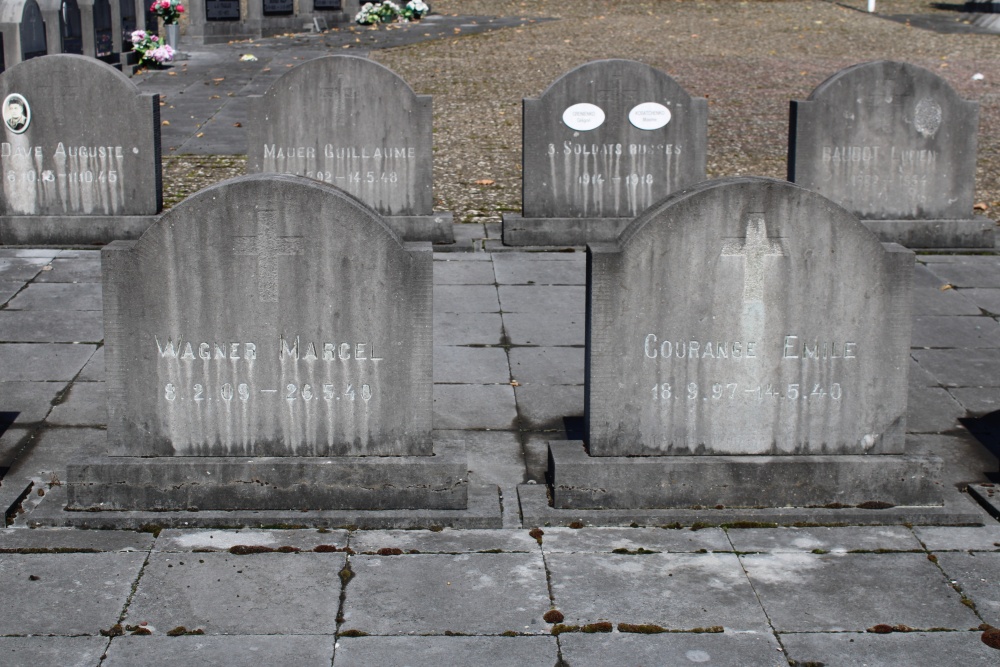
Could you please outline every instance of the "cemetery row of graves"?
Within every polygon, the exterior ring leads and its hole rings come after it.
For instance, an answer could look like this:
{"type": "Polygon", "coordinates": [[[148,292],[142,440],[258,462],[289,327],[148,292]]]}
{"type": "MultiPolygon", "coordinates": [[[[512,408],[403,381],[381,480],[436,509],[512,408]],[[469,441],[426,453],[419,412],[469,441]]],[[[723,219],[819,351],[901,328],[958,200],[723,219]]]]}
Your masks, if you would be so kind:
{"type": "MultiPolygon", "coordinates": [[[[639,62],[612,59],[584,64],[556,80],[539,98],[524,100],[523,213],[504,217],[504,243],[535,246],[588,245],[584,440],[549,443],[549,473],[552,511],[654,510],[697,507],[919,507],[922,515],[944,502],[939,458],[909,454],[905,438],[911,319],[912,247],[993,247],[993,222],[971,212],[978,110],[933,73],[904,63],[877,61],[839,71],[791,109],[789,181],[746,177],[705,181],[706,102],[689,95],[667,75],[639,62]]],[[[102,241],[108,456],[68,465],[67,507],[92,511],[279,510],[468,511],[474,503],[486,517],[500,518],[495,491],[470,488],[464,442],[435,440],[432,419],[432,243],[451,241],[450,214],[431,210],[431,101],[383,66],[351,55],[319,58],[290,70],[250,104],[248,175],[212,186],[162,214],[158,102],[106,63],[61,54],[25,61],[0,75],[4,135],[0,241],[43,244],[102,241]],[[80,111],[70,124],[54,111],[69,98],[80,111]],[[124,112],[113,122],[87,107],[94,102],[124,112]]]]}

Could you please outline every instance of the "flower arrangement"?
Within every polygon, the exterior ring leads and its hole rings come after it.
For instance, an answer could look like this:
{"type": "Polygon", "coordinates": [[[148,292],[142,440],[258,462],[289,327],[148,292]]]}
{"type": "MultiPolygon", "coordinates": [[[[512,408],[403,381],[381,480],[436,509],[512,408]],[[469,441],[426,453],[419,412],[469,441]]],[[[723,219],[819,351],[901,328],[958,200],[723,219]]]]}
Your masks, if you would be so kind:
{"type": "Polygon", "coordinates": [[[419,20],[430,11],[430,6],[421,0],[409,0],[402,10],[401,14],[404,20],[419,20]]]}
{"type": "Polygon", "coordinates": [[[181,15],[185,10],[183,4],[177,0],[155,0],[150,7],[150,10],[163,20],[165,25],[178,24],[181,15]]]}
{"type": "Polygon", "coordinates": [[[363,25],[374,25],[380,23],[391,23],[398,20],[404,21],[419,20],[430,11],[430,7],[422,0],[409,0],[403,8],[390,0],[383,0],[377,3],[368,2],[363,5],[355,18],[356,23],[363,25]]]}
{"type": "Polygon", "coordinates": [[[139,65],[158,67],[173,60],[174,50],[168,44],[161,42],[158,36],[140,29],[131,33],[130,39],[134,51],[140,54],[139,65]]]}

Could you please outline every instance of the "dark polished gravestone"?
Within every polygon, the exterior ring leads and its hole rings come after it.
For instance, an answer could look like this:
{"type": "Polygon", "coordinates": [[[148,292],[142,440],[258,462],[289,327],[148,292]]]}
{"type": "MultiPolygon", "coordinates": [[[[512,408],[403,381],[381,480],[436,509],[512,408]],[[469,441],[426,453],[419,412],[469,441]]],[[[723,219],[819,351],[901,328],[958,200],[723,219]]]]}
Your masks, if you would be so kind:
{"type": "Polygon", "coordinates": [[[22,62],[0,75],[0,109],[3,121],[0,151],[2,190],[0,197],[0,244],[93,244],[138,237],[162,209],[158,95],[141,93],[127,77],[110,65],[88,57],[64,54],[40,57],[22,62]]]}
{"type": "Polygon", "coordinates": [[[432,443],[432,252],[430,243],[402,243],[379,215],[339,189],[305,178],[282,175],[256,175],[233,179],[199,192],[164,215],[136,241],[117,241],[103,249],[106,366],[108,402],[108,457],[67,467],[70,510],[290,510],[465,509],[468,483],[464,443],[432,443]]]}
{"type": "Polygon", "coordinates": [[[871,502],[899,505],[939,505],[943,494],[935,480],[941,460],[908,456],[904,443],[911,319],[912,252],[896,244],[883,245],[847,211],[813,192],[786,182],[759,178],[733,178],[703,183],[666,199],[643,213],[614,242],[588,246],[587,335],[585,386],[585,441],[549,442],[552,489],[555,508],[638,508],[855,506],[871,502]]]}
{"type": "Polygon", "coordinates": [[[932,72],[907,63],[879,61],[847,67],[820,84],[805,101],[791,102],[788,179],[832,199],[859,217],[881,239],[917,248],[994,247],[993,221],[973,213],[978,123],[978,102],[962,100],[944,80],[932,72]]]}
{"type": "Polygon", "coordinates": [[[668,75],[643,63],[617,59],[590,62],[574,69],[553,82],[539,99],[523,99],[522,214],[503,217],[503,242],[508,245],[575,245],[612,240],[635,216],[670,193],[705,179],[706,164],[707,100],[692,97],[668,75]]]}
{"type": "Polygon", "coordinates": [[[0,4],[0,34],[2,34],[3,54],[3,62],[8,67],[22,61],[31,59],[47,53],[45,26],[41,10],[36,0],[13,0],[0,4]]]}
{"type": "Polygon", "coordinates": [[[339,55],[317,58],[291,69],[271,85],[264,95],[250,98],[247,172],[252,173],[289,173],[324,181],[346,190],[380,212],[403,239],[414,241],[453,242],[451,213],[433,213],[432,180],[432,97],[416,94],[404,80],[389,69],[366,58],[339,55]]]}

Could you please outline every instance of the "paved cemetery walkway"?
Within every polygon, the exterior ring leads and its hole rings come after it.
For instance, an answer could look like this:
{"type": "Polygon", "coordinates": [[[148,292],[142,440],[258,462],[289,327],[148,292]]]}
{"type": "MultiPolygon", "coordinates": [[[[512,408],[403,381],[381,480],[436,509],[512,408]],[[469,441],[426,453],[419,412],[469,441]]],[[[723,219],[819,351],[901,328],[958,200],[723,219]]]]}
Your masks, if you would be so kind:
{"type": "MultiPolygon", "coordinates": [[[[0,502],[14,511],[12,526],[0,532],[0,665],[272,664],[321,665],[508,665],[709,664],[995,665],[1000,652],[981,642],[983,623],[1000,626],[1000,525],[964,495],[959,499],[982,518],[983,527],[837,527],[575,528],[521,525],[517,484],[543,481],[546,441],[572,436],[583,410],[584,260],[582,253],[472,252],[435,255],[435,423],[439,437],[465,437],[473,482],[500,487],[504,501],[503,529],[380,531],[293,529],[102,531],[27,527],[49,499],[58,498],[67,458],[102,448],[105,422],[99,253],[95,251],[1,249],[0,256],[0,397],[6,429],[0,439],[0,502]]],[[[914,450],[944,457],[946,485],[985,481],[998,462],[957,420],[1000,410],[1000,265],[995,256],[925,255],[918,257],[908,425],[914,450]]],[[[989,431],[982,420],[969,426],[989,431]]]]}

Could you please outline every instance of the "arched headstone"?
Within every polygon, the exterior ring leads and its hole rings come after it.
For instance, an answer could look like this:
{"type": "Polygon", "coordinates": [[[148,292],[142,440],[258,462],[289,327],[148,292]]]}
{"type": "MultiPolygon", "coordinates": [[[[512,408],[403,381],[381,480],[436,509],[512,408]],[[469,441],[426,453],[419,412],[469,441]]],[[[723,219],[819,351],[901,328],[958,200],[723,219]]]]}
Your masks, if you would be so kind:
{"type": "Polygon", "coordinates": [[[925,69],[902,62],[876,61],[845,68],[817,86],[806,101],[792,101],[788,166],[789,180],[819,192],[853,212],[883,240],[899,242],[910,247],[993,247],[993,222],[973,214],[978,125],[978,103],[961,99],[942,77],[925,69]]]}
{"type": "Polygon", "coordinates": [[[60,8],[60,31],[62,43],[61,52],[65,54],[83,54],[82,15],[77,0],[62,0],[60,8]]]}
{"type": "Polygon", "coordinates": [[[692,97],[669,75],[643,63],[617,59],[591,62],[571,70],[552,83],[539,98],[523,100],[522,193],[522,216],[504,215],[503,242],[512,245],[560,245],[612,240],[630,220],[665,195],[704,179],[706,159],[707,100],[692,97]]]}
{"type": "Polygon", "coordinates": [[[119,63],[119,55],[114,48],[114,27],[111,0],[94,0],[93,9],[93,15],[95,46],[95,54],[97,58],[111,64],[119,63]]]}
{"type": "Polygon", "coordinates": [[[21,49],[21,60],[27,60],[47,54],[47,46],[44,22],[40,8],[35,0],[25,0],[20,29],[21,49]]]}

